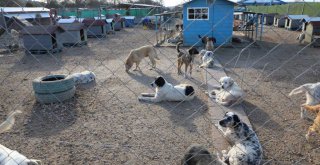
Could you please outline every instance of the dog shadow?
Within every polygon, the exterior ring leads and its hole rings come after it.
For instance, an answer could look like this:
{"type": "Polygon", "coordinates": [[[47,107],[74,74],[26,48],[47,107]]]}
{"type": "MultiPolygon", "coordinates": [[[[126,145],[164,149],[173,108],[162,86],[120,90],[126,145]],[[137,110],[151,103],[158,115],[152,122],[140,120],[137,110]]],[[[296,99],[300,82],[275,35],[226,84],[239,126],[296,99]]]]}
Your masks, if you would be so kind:
{"type": "Polygon", "coordinates": [[[26,130],[25,132],[26,136],[31,137],[46,137],[58,134],[60,132],[66,129],[75,123],[77,116],[76,110],[75,106],[77,105],[77,101],[75,97],[74,98],[64,101],[60,103],[44,104],[42,104],[35,102],[33,106],[32,107],[30,117],[29,115],[25,128],[26,126],[26,130]]]}
{"type": "Polygon", "coordinates": [[[197,126],[195,122],[197,118],[205,116],[207,112],[208,108],[207,104],[200,99],[196,96],[193,100],[189,101],[177,102],[167,102],[155,103],[158,105],[169,112],[170,114],[170,119],[175,126],[182,127],[191,132],[198,132],[197,126]]]}
{"type": "Polygon", "coordinates": [[[276,128],[278,129],[282,129],[282,126],[280,125],[271,118],[268,113],[264,112],[262,109],[251,103],[247,101],[243,101],[241,105],[242,105],[245,112],[248,116],[249,119],[251,123],[257,127],[263,126],[263,128],[266,128],[272,130],[276,128]]]}
{"type": "Polygon", "coordinates": [[[91,89],[95,87],[96,87],[97,83],[96,84],[96,80],[93,81],[88,83],[82,84],[80,84],[76,86],[78,90],[86,90],[91,89]]]}

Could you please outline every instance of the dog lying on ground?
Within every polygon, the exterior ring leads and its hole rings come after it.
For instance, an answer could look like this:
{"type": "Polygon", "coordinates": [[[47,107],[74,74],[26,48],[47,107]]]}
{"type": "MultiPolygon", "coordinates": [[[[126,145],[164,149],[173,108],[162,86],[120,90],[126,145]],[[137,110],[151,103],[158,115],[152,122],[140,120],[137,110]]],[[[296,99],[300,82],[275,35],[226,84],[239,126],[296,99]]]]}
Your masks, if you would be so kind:
{"type": "MultiPolygon", "coordinates": [[[[40,165],[43,163],[39,160],[33,159],[29,159],[25,156],[16,151],[10,149],[0,144],[0,164],[3,165],[40,165]]],[[[16,115],[23,112],[20,111],[19,110],[12,112],[7,118],[0,126],[0,133],[3,133],[7,131],[12,128],[15,122],[15,115],[16,115]]]]}
{"type": "Polygon", "coordinates": [[[184,63],[185,67],[184,77],[187,77],[188,66],[189,68],[189,73],[191,78],[193,65],[194,58],[196,54],[199,54],[198,50],[194,47],[191,48],[187,51],[189,52],[184,52],[180,51],[180,45],[182,45],[181,41],[180,43],[177,44],[176,49],[178,53],[178,61],[177,59],[178,65],[178,74],[182,74],[181,68],[184,63]]]}
{"type": "Polygon", "coordinates": [[[301,105],[301,118],[305,118],[305,108],[304,110],[303,105],[316,105],[320,103],[320,83],[310,83],[302,85],[301,86],[292,90],[289,94],[289,96],[291,96],[305,92],[306,96],[306,101],[305,103],[301,105]]]}
{"type": "Polygon", "coordinates": [[[201,35],[198,35],[198,36],[201,40],[201,41],[205,46],[205,50],[209,51],[213,51],[214,49],[214,44],[216,43],[216,39],[213,37],[208,37],[204,36],[206,37],[201,37],[201,35]]]}
{"type": "Polygon", "coordinates": [[[195,91],[193,87],[191,85],[183,84],[178,85],[174,86],[166,81],[162,76],[156,78],[154,82],[150,83],[152,87],[156,87],[156,93],[142,93],[138,98],[139,101],[162,102],[160,101],[189,101],[193,99],[195,95],[195,91]]]}
{"type": "Polygon", "coordinates": [[[88,83],[95,80],[96,79],[96,75],[93,72],[89,71],[83,71],[83,72],[71,74],[72,78],[73,77],[76,84],[83,84],[88,83]]]}
{"type": "Polygon", "coordinates": [[[262,159],[262,148],[258,138],[255,132],[250,128],[249,128],[247,124],[241,121],[239,117],[235,113],[231,112],[227,112],[222,120],[218,121],[220,126],[226,128],[226,131],[221,129],[228,141],[229,140],[232,145],[231,149],[229,151],[223,150],[222,153],[223,155],[221,159],[218,153],[217,155],[221,162],[230,165],[259,165],[262,159]]]}
{"type": "Polygon", "coordinates": [[[202,67],[209,68],[213,68],[214,66],[214,53],[211,51],[201,50],[200,52],[202,64],[201,63],[200,68],[204,68],[202,67]]]}
{"type": "Polygon", "coordinates": [[[156,59],[160,60],[158,56],[157,55],[155,48],[151,45],[146,45],[148,46],[143,46],[139,48],[131,50],[126,60],[125,64],[126,72],[127,72],[130,70],[134,63],[136,64],[136,68],[133,70],[135,71],[139,69],[140,70],[141,70],[139,66],[140,63],[143,58],[148,57],[149,57],[150,60],[152,64],[152,68],[156,68],[156,59]]]}
{"type": "Polygon", "coordinates": [[[312,126],[310,126],[306,135],[307,142],[308,141],[312,140],[311,139],[312,136],[313,138],[316,134],[320,135],[320,104],[314,106],[304,105],[303,104],[303,108],[311,112],[313,112],[317,113],[317,115],[312,126]]]}
{"type": "Polygon", "coordinates": [[[219,82],[221,86],[219,87],[214,87],[217,89],[212,90],[209,94],[209,95],[211,98],[215,98],[216,102],[222,105],[227,106],[231,106],[239,104],[243,101],[245,95],[243,91],[231,77],[226,77],[228,76],[224,77],[221,77],[219,81],[219,82]]]}
{"type": "Polygon", "coordinates": [[[202,146],[194,144],[190,146],[189,146],[186,153],[181,161],[181,165],[210,165],[208,164],[216,165],[219,160],[218,160],[216,156],[211,154],[207,149],[202,146]]]}

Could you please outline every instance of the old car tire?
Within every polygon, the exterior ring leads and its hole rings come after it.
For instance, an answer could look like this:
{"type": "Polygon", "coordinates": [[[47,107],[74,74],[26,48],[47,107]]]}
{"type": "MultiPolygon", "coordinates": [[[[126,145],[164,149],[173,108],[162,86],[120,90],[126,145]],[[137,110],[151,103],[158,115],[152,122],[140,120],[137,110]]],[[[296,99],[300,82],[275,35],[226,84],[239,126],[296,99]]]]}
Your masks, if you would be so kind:
{"type": "Polygon", "coordinates": [[[67,91],[71,89],[75,86],[75,83],[73,77],[66,75],[47,75],[49,76],[40,77],[36,79],[34,79],[32,83],[33,87],[35,93],[42,94],[49,94],[62,92],[67,91]]]}
{"type": "Polygon", "coordinates": [[[76,87],[74,87],[70,89],[69,90],[57,93],[42,94],[36,93],[35,94],[36,100],[39,102],[44,104],[49,103],[61,102],[69,99],[73,97],[75,93],[76,89],[76,87]]]}

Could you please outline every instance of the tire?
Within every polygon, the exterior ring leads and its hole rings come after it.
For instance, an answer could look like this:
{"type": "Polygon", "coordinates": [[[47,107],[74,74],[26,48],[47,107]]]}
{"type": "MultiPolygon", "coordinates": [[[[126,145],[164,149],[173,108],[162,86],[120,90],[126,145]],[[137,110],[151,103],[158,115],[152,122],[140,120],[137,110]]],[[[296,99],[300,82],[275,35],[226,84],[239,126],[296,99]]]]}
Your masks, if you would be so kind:
{"type": "Polygon", "coordinates": [[[40,94],[48,94],[57,93],[70,90],[71,89],[76,85],[72,76],[64,75],[49,75],[47,76],[38,78],[33,80],[32,84],[33,86],[34,92],[40,94]]]}
{"type": "Polygon", "coordinates": [[[48,94],[43,94],[35,93],[36,100],[41,103],[43,104],[59,102],[62,102],[71,98],[74,96],[76,89],[76,87],[74,87],[71,89],[63,92],[48,94]]]}

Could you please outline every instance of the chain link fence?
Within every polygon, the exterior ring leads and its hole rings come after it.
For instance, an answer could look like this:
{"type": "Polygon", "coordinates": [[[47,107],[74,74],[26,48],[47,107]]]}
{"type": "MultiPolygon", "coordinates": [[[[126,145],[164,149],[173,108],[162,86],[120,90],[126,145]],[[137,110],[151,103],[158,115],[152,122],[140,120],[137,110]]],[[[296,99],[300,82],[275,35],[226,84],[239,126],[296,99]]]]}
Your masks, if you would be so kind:
{"type": "MultiPolygon", "coordinates": [[[[59,12],[43,8],[38,8],[36,14],[26,8],[11,8],[1,7],[0,20],[0,109],[2,122],[12,112],[19,110],[23,113],[16,115],[16,120],[11,130],[1,134],[0,163],[11,162],[22,164],[29,159],[39,159],[44,164],[180,164],[190,145],[198,144],[203,146],[214,155],[222,150],[216,139],[222,136],[222,132],[217,132],[216,121],[223,119],[211,113],[224,114],[228,111],[238,111],[233,108],[224,107],[208,97],[206,93],[210,91],[210,85],[218,83],[220,76],[212,73],[224,73],[233,78],[246,94],[245,101],[237,106],[243,109],[250,122],[248,123],[257,134],[263,149],[263,158],[261,164],[316,164],[320,162],[319,135],[312,141],[306,141],[305,136],[309,127],[313,124],[315,114],[307,113],[307,119],[300,119],[300,107],[304,102],[304,95],[287,97],[291,90],[305,83],[315,83],[319,81],[319,48],[317,48],[318,26],[313,26],[314,32],[304,32],[312,35],[312,40],[299,43],[297,37],[302,33],[300,28],[289,30],[271,25],[265,25],[257,19],[262,17],[253,12],[241,13],[246,19],[235,17],[233,28],[225,25],[234,14],[233,9],[218,16],[209,14],[211,10],[218,10],[215,5],[222,5],[220,1],[206,3],[209,15],[205,16],[206,9],[200,12],[203,20],[191,19],[190,14],[185,15],[182,6],[171,12],[156,13],[153,11],[164,11],[168,8],[151,8],[146,16],[141,18],[132,26],[126,27],[126,20],[118,18],[108,18],[100,14],[93,18],[69,17],[63,28],[59,28],[59,12]],[[47,96],[58,101],[56,103],[42,104],[35,97],[45,97],[41,95],[35,96],[33,85],[36,78],[49,75],[72,75],[87,70],[95,73],[96,80],[87,84],[76,85],[75,95],[67,100],[48,89],[47,96]],[[194,45],[200,51],[204,46],[198,35],[214,37],[218,40],[214,52],[216,66],[212,68],[198,68],[202,62],[200,55],[194,57],[192,76],[178,75],[177,66],[178,53],[175,46],[180,41],[184,41],[191,36],[187,31],[193,30],[195,24],[200,34],[195,35],[193,44],[180,48],[185,52],[194,45]],[[159,75],[174,85],[183,83],[193,85],[196,96],[192,101],[150,103],[138,101],[138,96],[142,93],[155,91],[149,84],[159,75]],[[151,69],[152,63],[146,58],[142,60],[139,71],[125,71],[126,60],[130,51],[145,45],[154,45],[159,59],[156,69],[151,69]],[[215,23],[210,22],[210,29],[204,32],[200,23],[211,21],[212,16],[215,23]],[[223,31],[219,31],[220,27],[231,30],[231,35],[223,31]],[[16,159],[16,151],[27,157],[16,159]],[[61,40],[67,40],[73,44],[62,44],[61,40]],[[87,19],[86,27],[78,24],[87,19]],[[181,26],[188,19],[188,25],[181,26]]],[[[67,84],[61,83],[55,88],[70,89],[67,84]]],[[[218,164],[218,160],[214,159],[208,164],[218,164]]],[[[112,5],[105,8],[111,9],[117,7],[112,5]]],[[[304,26],[314,25],[308,21],[304,26]]],[[[64,7],[58,11],[69,11],[64,7]]],[[[318,8],[313,11],[318,13],[318,8]]]]}

